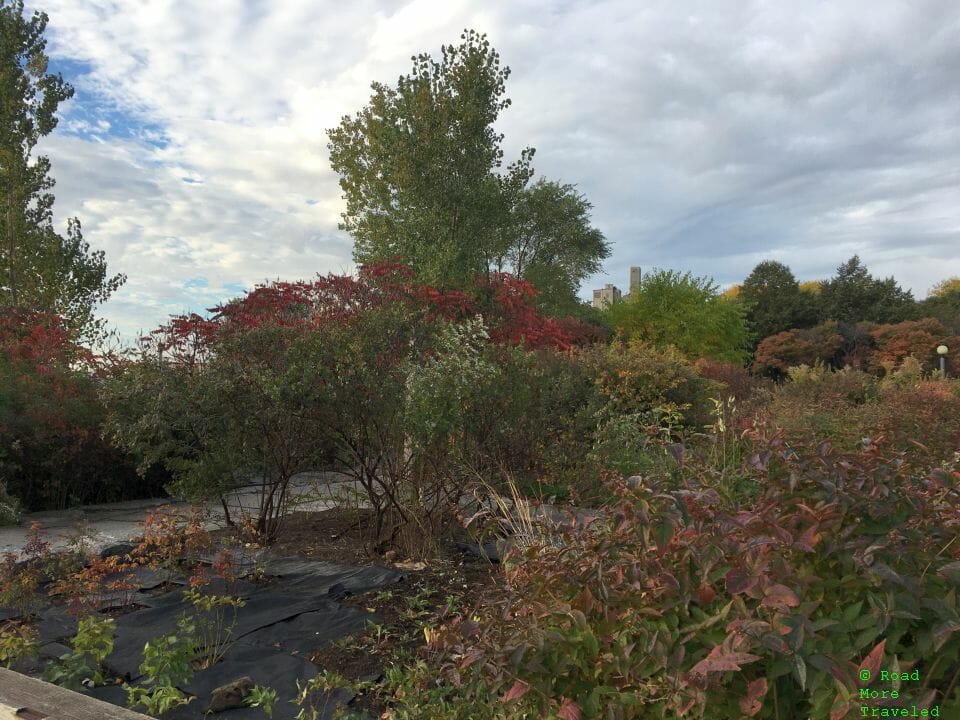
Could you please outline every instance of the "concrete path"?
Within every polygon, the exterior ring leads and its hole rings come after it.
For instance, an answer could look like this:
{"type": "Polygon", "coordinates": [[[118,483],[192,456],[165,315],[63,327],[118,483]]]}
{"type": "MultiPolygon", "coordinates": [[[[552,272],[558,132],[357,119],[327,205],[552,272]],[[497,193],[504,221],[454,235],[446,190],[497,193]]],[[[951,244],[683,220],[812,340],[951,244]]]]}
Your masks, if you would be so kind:
{"type": "MultiPolygon", "coordinates": [[[[0,527],[0,554],[8,552],[19,554],[26,540],[26,532],[33,521],[40,521],[47,540],[56,548],[69,546],[71,539],[83,534],[88,546],[98,550],[115,543],[128,541],[142,534],[142,523],[149,510],[163,506],[181,509],[186,514],[191,506],[187,503],[158,498],[97,505],[82,506],[65,510],[33,513],[24,516],[19,526],[0,527]]],[[[347,503],[351,508],[356,506],[356,500],[346,500],[355,484],[346,476],[335,472],[316,472],[297,475],[292,480],[288,512],[322,510],[347,503]]],[[[233,493],[227,500],[232,518],[237,519],[244,509],[255,512],[257,504],[257,491],[251,486],[233,493]]],[[[223,509],[218,501],[204,506],[208,514],[207,528],[212,529],[224,527],[223,509]]]]}

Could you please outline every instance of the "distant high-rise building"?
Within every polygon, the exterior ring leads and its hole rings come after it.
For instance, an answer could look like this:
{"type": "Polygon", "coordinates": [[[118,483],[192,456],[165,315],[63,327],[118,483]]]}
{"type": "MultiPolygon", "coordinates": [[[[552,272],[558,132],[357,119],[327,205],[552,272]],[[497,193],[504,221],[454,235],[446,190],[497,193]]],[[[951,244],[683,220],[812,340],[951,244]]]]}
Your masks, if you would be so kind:
{"type": "Polygon", "coordinates": [[[629,292],[633,292],[640,288],[642,274],[641,271],[641,267],[633,266],[630,268],[629,287],[629,292]]]}
{"type": "Polygon", "coordinates": [[[611,284],[607,284],[601,289],[594,289],[592,305],[595,308],[602,308],[613,303],[622,297],[621,291],[615,286],[611,284]]]}

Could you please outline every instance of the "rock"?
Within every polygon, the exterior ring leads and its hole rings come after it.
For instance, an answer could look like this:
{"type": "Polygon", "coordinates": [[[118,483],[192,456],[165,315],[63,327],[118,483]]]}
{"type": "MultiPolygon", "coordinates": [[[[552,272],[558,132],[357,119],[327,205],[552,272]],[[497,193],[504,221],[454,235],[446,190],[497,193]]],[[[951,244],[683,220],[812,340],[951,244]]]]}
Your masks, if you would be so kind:
{"type": "Polygon", "coordinates": [[[233,709],[246,707],[246,699],[255,685],[254,681],[248,676],[243,676],[212,691],[210,704],[207,713],[218,713],[233,709]]]}
{"type": "Polygon", "coordinates": [[[394,567],[409,571],[420,571],[426,569],[426,563],[419,561],[405,561],[395,563],[394,567]]]}
{"type": "Polygon", "coordinates": [[[501,556],[496,542],[490,542],[482,544],[465,542],[458,542],[456,545],[459,550],[475,557],[497,563],[501,562],[501,556]]]}

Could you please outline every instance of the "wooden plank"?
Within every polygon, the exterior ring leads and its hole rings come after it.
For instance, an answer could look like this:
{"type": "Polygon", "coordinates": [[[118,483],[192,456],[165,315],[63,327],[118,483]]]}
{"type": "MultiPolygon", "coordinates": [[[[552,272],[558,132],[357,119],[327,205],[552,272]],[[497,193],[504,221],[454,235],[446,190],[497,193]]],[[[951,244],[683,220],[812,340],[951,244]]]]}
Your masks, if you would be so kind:
{"type": "Polygon", "coordinates": [[[83,695],[0,667],[0,720],[95,720],[152,720],[148,716],[83,695]]]}

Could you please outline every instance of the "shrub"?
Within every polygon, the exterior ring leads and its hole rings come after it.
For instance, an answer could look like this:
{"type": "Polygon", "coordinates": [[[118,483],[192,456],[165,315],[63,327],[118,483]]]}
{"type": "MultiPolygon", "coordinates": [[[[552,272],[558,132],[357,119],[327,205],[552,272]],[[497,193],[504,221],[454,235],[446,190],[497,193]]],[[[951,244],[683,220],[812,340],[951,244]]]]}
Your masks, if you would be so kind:
{"type": "Polygon", "coordinates": [[[841,453],[824,444],[790,444],[760,428],[752,439],[759,450],[741,472],[745,478],[758,478],[765,490],[753,503],[732,506],[702,484],[700,474],[714,472],[690,459],[680,465],[681,486],[674,479],[614,480],[609,488],[617,497],[600,520],[564,533],[560,547],[530,547],[508,575],[510,590],[501,601],[428,634],[427,663],[389,676],[396,718],[556,717],[561,718],[708,718],[860,717],[858,668],[917,668],[924,684],[900,690],[917,706],[940,704],[944,715],[960,707],[960,610],[956,598],[960,583],[960,473],[951,464],[922,476],[906,471],[900,455],[873,444],[858,452],[841,453]]]}
{"type": "Polygon", "coordinates": [[[844,341],[837,323],[832,321],[807,329],[794,329],[776,334],[761,341],[756,350],[753,368],[755,372],[781,378],[786,375],[788,368],[804,364],[811,366],[818,364],[834,365],[838,362],[844,341]]]}
{"type": "Polygon", "coordinates": [[[683,423],[688,426],[701,426],[709,421],[711,404],[708,399],[719,392],[719,385],[699,375],[689,361],[678,351],[672,348],[658,349],[637,339],[626,342],[616,342],[607,347],[591,348],[583,352],[582,359],[593,370],[603,400],[612,415],[646,413],[658,407],[664,412],[678,412],[683,423]]]}
{"type": "Polygon", "coordinates": [[[754,400],[756,395],[771,388],[772,384],[770,380],[758,377],[740,364],[720,362],[707,359],[699,359],[694,364],[694,368],[699,375],[722,385],[724,389],[721,394],[725,396],[733,396],[739,405],[745,405],[754,400]]]}
{"type": "Polygon", "coordinates": [[[895,324],[881,325],[873,329],[870,333],[875,342],[875,352],[868,358],[869,368],[875,372],[889,371],[899,366],[908,357],[914,357],[920,364],[923,371],[938,369],[937,345],[945,344],[949,347],[957,347],[958,339],[938,320],[926,318],[919,320],[910,320],[895,324]]]}
{"type": "Polygon", "coordinates": [[[85,680],[97,685],[102,685],[104,681],[103,672],[103,663],[112,651],[114,642],[113,637],[116,623],[111,619],[86,617],[80,619],[76,636],[72,641],[73,649],[48,666],[44,676],[47,680],[74,690],[80,690],[85,680]]]}
{"type": "Polygon", "coordinates": [[[30,510],[63,508],[73,504],[110,501],[148,495],[160,489],[153,475],[139,481],[130,459],[100,439],[104,410],[98,397],[100,364],[90,352],[72,342],[59,317],[7,308],[0,310],[0,515],[9,521],[15,518],[21,505],[30,510]]]}

